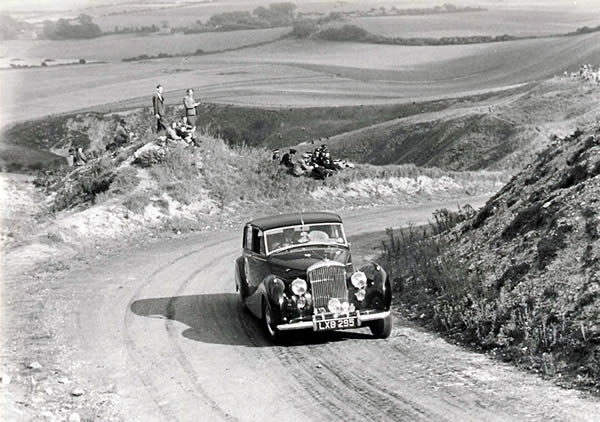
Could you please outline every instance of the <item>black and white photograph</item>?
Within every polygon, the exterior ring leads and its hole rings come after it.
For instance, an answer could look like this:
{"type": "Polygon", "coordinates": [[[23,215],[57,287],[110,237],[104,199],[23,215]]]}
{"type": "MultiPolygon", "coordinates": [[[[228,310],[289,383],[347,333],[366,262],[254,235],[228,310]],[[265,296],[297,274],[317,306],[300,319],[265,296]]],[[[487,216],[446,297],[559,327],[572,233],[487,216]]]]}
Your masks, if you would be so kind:
{"type": "Polygon", "coordinates": [[[600,0],[1,0],[0,5],[0,420],[8,422],[205,422],[600,422],[600,0]]]}

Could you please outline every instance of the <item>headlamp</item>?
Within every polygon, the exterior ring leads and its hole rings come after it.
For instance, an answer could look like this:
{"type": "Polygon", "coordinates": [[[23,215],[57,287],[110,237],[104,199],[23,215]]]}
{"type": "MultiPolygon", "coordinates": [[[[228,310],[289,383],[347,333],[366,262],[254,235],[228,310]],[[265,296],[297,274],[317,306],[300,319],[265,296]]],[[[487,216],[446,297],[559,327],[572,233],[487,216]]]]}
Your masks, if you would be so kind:
{"type": "Polygon", "coordinates": [[[300,296],[305,294],[307,290],[307,285],[306,281],[300,278],[296,278],[292,283],[291,285],[291,289],[294,294],[300,296]]]}
{"type": "Polygon", "coordinates": [[[352,274],[351,278],[351,282],[354,287],[358,289],[362,289],[366,287],[367,282],[367,278],[364,272],[360,271],[357,271],[352,274]]]}

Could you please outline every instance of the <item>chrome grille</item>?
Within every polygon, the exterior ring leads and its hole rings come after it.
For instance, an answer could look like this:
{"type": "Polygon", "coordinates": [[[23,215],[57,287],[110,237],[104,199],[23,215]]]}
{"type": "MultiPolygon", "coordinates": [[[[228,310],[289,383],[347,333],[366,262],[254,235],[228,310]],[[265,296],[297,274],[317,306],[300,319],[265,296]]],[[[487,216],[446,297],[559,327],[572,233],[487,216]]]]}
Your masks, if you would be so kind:
{"type": "Polygon", "coordinates": [[[325,263],[319,263],[308,269],[308,279],[311,285],[311,290],[315,308],[323,307],[327,308],[328,303],[330,299],[335,298],[342,300],[347,300],[348,296],[345,267],[336,263],[333,265],[325,263]]]}

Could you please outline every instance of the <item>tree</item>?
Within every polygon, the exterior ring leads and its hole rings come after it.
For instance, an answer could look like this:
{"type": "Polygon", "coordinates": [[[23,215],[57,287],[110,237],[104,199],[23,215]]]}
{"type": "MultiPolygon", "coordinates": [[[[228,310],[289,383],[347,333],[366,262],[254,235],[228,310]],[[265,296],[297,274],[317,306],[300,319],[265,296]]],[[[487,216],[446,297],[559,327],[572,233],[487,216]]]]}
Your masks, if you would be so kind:
{"type": "Polygon", "coordinates": [[[307,38],[313,33],[317,31],[319,27],[318,27],[317,23],[312,20],[306,20],[302,21],[298,21],[294,23],[293,28],[290,34],[291,36],[299,38],[307,38]]]}
{"type": "Polygon", "coordinates": [[[292,18],[293,18],[294,10],[296,9],[296,5],[294,3],[288,2],[284,2],[280,3],[274,3],[269,5],[269,9],[278,14],[292,18]]]}
{"type": "Polygon", "coordinates": [[[77,18],[78,22],[79,20],[80,25],[91,25],[93,24],[92,19],[92,17],[86,14],[80,14],[77,18]]]}

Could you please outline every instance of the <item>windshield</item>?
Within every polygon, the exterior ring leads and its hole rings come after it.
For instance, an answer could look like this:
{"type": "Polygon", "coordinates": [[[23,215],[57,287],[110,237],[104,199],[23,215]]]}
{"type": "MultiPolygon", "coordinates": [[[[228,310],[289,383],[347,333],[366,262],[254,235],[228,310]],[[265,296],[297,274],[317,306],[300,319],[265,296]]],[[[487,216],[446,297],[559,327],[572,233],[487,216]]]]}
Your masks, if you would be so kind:
{"type": "Polygon", "coordinates": [[[284,227],[265,231],[265,237],[267,249],[267,254],[282,250],[300,246],[313,245],[340,245],[347,246],[345,235],[341,224],[335,223],[320,223],[314,224],[284,227]]]}

